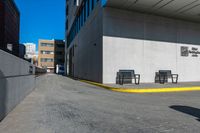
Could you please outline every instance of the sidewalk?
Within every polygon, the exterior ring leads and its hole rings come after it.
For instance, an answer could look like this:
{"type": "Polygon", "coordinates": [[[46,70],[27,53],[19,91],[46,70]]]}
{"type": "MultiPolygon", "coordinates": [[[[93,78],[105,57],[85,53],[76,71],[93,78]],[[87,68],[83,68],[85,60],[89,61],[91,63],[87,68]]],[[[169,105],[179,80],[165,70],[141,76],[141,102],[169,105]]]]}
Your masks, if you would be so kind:
{"type": "Polygon", "coordinates": [[[98,86],[112,91],[128,93],[154,93],[171,92],[176,92],[193,91],[200,91],[200,82],[184,82],[175,84],[169,83],[162,84],[156,83],[142,83],[138,85],[132,84],[126,84],[122,85],[116,84],[102,84],[89,81],[82,80],[83,82],[98,86]]]}

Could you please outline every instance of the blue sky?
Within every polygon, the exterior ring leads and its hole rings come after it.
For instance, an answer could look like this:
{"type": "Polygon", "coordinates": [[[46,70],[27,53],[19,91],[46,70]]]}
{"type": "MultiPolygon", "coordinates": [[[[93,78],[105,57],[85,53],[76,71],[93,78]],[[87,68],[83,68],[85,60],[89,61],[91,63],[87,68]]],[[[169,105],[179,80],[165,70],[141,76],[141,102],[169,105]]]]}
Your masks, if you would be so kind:
{"type": "Polygon", "coordinates": [[[24,43],[28,42],[38,44],[38,39],[64,39],[65,31],[65,0],[14,0],[17,5],[20,11],[21,18],[20,19],[20,43],[24,43]]]}

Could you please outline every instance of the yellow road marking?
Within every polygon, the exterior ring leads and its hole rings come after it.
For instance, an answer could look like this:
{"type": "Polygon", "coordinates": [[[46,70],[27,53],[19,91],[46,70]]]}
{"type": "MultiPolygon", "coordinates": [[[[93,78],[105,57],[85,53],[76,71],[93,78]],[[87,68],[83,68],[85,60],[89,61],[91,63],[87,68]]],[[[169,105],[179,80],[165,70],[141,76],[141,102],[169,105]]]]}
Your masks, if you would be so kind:
{"type": "Polygon", "coordinates": [[[119,88],[113,87],[98,83],[84,80],[80,80],[83,82],[98,86],[109,90],[117,92],[132,93],[158,93],[173,92],[179,92],[194,91],[200,91],[200,86],[190,87],[180,87],[176,88],[178,87],[172,88],[141,88],[143,89],[139,88],[119,88]]]}

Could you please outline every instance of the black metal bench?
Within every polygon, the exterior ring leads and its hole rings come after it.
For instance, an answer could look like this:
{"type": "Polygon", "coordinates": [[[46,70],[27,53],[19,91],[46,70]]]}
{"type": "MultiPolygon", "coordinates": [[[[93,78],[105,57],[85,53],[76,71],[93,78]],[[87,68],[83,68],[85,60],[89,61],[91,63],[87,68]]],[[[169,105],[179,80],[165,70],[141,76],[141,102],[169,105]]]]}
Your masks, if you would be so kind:
{"type": "Polygon", "coordinates": [[[155,82],[158,81],[159,81],[159,83],[163,84],[168,82],[168,79],[171,78],[172,79],[172,83],[178,83],[178,74],[172,74],[171,70],[159,70],[159,72],[156,72],[155,78],[155,82]]]}
{"type": "Polygon", "coordinates": [[[135,84],[138,85],[139,85],[140,81],[140,74],[135,74],[135,71],[133,70],[119,70],[119,72],[117,72],[117,75],[116,80],[117,84],[121,84],[120,85],[132,83],[132,79],[135,79],[135,84]]]}

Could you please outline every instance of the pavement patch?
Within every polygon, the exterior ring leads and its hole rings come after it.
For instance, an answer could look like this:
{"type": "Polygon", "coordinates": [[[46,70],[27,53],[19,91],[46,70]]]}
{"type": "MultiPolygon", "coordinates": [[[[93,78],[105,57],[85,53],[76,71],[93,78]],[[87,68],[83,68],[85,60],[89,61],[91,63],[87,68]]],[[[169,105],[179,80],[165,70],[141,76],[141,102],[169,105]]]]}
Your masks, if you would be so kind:
{"type": "Polygon", "coordinates": [[[164,93],[175,92],[179,92],[200,91],[200,86],[186,87],[176,87],[172,88],[174,87],[168,88],[141,88],[143,89],[139,88],[121,88],[113,87],[106,85],[98,83],[85,80],[80,80],[80,81],[93,85],[109,90],[117,92],[130,93],[164,93]]]}

